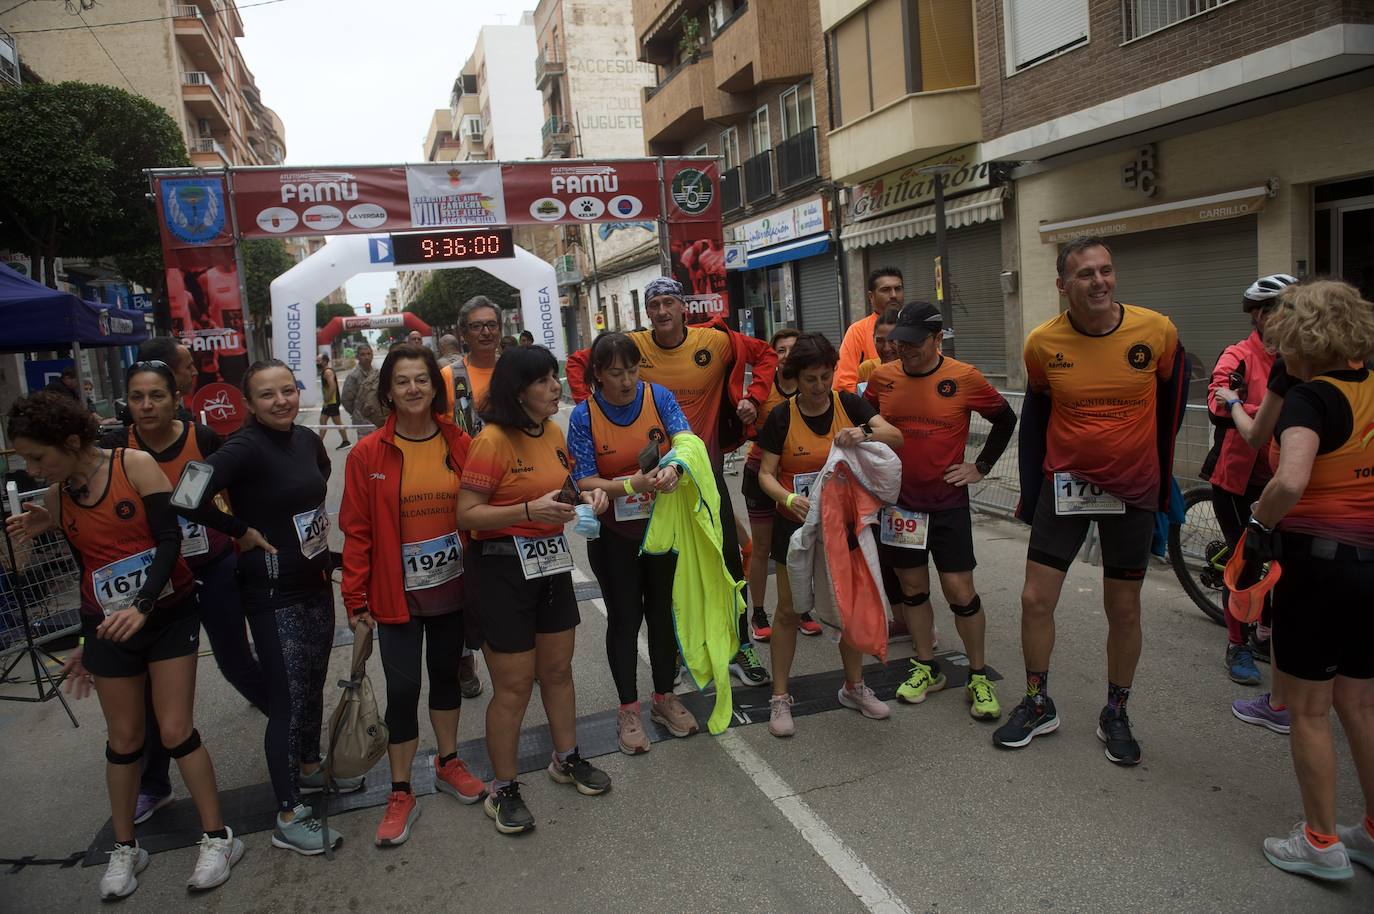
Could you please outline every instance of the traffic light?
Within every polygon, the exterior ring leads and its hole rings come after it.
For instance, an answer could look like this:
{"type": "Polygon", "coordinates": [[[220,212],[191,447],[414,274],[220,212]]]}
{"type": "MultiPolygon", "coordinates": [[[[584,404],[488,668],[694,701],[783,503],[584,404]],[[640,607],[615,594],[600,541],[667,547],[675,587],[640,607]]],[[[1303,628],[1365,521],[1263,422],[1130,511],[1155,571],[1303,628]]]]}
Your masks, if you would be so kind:
{"type": "Polygon", "coordinates": [[[370,302],[366,302],[365,305],[365,313],[371,314],[372,310],[372,306],[370,302]]]}

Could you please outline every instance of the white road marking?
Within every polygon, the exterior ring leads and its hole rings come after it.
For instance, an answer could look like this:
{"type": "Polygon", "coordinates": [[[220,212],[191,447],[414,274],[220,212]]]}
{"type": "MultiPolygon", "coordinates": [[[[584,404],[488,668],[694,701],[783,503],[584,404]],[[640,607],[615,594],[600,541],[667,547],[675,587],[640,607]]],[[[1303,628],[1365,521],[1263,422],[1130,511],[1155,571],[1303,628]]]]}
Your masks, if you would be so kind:
{"type": "MultiPolygon", "coordinates": [[[[714,740],[789,822],[866,909],[873,914],[913,914],[904,903],[845,843],[840,837],[798,794],[797,790],[786,782],[735,731],[727,730],[714,740]]],[[[649,663],[647,640],[641,631],[638,643],[638,652],[645,665],[649,663]]],[[[576,566],[572,571],[574,583],[586,583],[594,580],[576,566]]],[[[605,616],[606,608],[603,600],[599,598],[588,601],[605,616]]]]}

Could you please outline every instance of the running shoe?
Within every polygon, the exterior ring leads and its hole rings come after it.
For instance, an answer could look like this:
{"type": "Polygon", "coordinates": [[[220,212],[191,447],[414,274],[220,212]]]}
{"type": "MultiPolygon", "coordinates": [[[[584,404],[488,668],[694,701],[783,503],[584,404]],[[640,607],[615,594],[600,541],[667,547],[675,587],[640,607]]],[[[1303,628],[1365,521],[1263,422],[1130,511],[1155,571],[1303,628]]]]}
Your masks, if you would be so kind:
{"type": "Polygon", "coordinates": [[[617,724],[618,744],[621,752],[630,755],[644,754],[652,748],[642,725],[642,721],[638,710],[622,708],[618,711],[617,724]]]}
{"type": "Polygon", "coordinates": [[[776,737],[789,737],[793,735],[795,730],[791,709],[794,701],[790,694],[774,695],[769,700],[770,709],[769,732],[776,737]]]}
{"type": "Polygon", "coordinates": [[[1105,753],[1107,758],[1114,763],[1125,766],[1132,766],[1140,762],[1141,752],[1138,742],[1133,737],[1128,716],[1124,710],[1113,712],[1105,706],[1100,714],[1097,730],[1097,736],[1105,745],[1105,753]]]}
{"type": "Polygon", "coordinates": [[[838,692],[838,700],[842,706],[858,711],[867,718],[878,720],[886,719],[890,716],[891,710],[887,704],[878,699],[872,689],[861,682],[857,688],[852,690],[846,685],[842,685],[838,692]]]}
{"type": "Polygon", "coordinates": [[[1017,749],[1027,746],[1035,737],[1054,732],[1058,727],[1060,722],[1052,699],[1046,696],[1041,704],[1025,697],[1010,713],[1008,721],[996,730],[993,736],[993,742],[996,747],[1007,749],[1017,749]]]}
{"type": "Polygon", "coordinates": [[[582,758],[578,752],[574,751],[565,762],[560,763],[555,755],[546,771],[555,783],[574,785],[579,793],[588,796],[596,796],[604,793],[611,788],[611,781],[608,775],[582,758]]]}
{"type": "Polygon", "coordinates": [[[106,871],[100,881],[99,887],[102,899],[124,898],[132,894],[138,887],[137,874],[145,869],[149,861],[149,854],[136,843],[132,845],[117,845],[110,853],[106,871]]]}
{"type": "Polygon", "coordinates": [[[942,690],[948,682],[943,672],[936,676],[932,674],[931,667],[913,658],[910,662],[910,671],[907,680],[897,689],[896,694],[899,699],[910,704],[918,704],[924,701],[930,693],[942,690]]]}
{"type": "Polygon", "coordinates": [[[729,665],[729,671],[737,677],[743,686],[763,686],[771,682],[771,677],[760,661],[755,648],[752,644],[742,647],[737,653],[729,665]]]}
{"type": "Polygon", "coordinates": [[[668,692],[661,700],[654,700],[651,704],[651,719],[663,726],[675,737],[682,738],[699,732],[699,724],[695,717],[684,707],[677,695],[668,692]]]}
{"type": "Polygon", "coordinates": [[[225,826],[227,837],[223,838],[212,837],[208,834],[203,834],[196,864],[192,874],[188,881],[188,889],[195,891],[204,891],[218,886],[229,880],[231,867],[240,860],[244,852],[243,842],[235,836],[230,828],[225,826]]]}
{"type": "Polygon", "coordinates": [[[1374,872],[1374,838],[1362,822],[1351,826],[1337,826],[1337,834],[1346,849],[1347,854],[1352,862],[1358,862],[1368,869],[1374,872]]]}
{"type": "Polygon", "coordinates": [[[769,642],[772,631],[771,624],[765,609],[761,607],[755,607],[750,620],[750,634],[753,641],[763,643],[769,642]]]}
{"type": "Polygon", "coordinates": [[[152,817],[156,812],[172,803],[172,797],[170,792],[160,795],[141,792],[137,796],[134,823],[136,825],[142,824],[152,817]]]}
{"type": "Polygon", "coordinates": [[[798,626],[802,634],[808,636],[819,636],[822,632],[822,628],[821,624],[815,621],[810,613],[805,613],[798,616],[798,626]]]}
{"type": "Polygon", "coordinates": [[[1325,849],[1319,849],[1308,840],[1305,833],[1305,823],[1299,821],[1288,838],[1266,838],[1263,843],[1264,854],[1271,864],[1287,872],[1303,875],[1326,881],[1343,881],[1353,878],[1353,869],[1349,855],[1343,843],[1339,842],[1325,849]]]}
{"type": "Polygon", "coordinates": [[[274,847],[292,850],[307,857],[325,853],[327,840],[330,847],[336,847],[342,842],[342,836],[333,829],[326,830],[320,820],[304,807],[299,805],[294,810],[294,818],[289,822],[284,822],[279,815],[270,841],[274,847]]]}
{"type": "Polygon", "coordinates": [[[475,654],[468,654],[460,658],[459,669],[459,678],[461,695],[465,699],[472,699],[478,697],[483,692],[483,685],[475,670],[475,654]]]}
{"type": "Polygon", "coordinates": [[[1244,644],[1228,645],[1226,650],[1225,663],[1230,679],[1234,682],[1245,685],[1259,685],[1261,681],[1261,676],[1255,664],[1254,657],[1250,649],[1244,644]]]}
{"type": "Polygon", "coordinates": [[[1000,705],[998,701],[994,684],[984,674],[977,674],[971,676],[965,688],[966,695],[970,702],[970,715],[978,720],[997,721],[1000,717],[1000,705]]]}
{"type": "Polygon", "coordinates": [[[413,795],[407,791],[396,790],[389,793],[385,812],[376,832],[375,844],[379,847],[402,845],[409,838],[411,826],[420,815],[420,810],[413,795]]]}
{"type": "Polygon", "coordinates": [[[484,806],[484,810],[487,816],[492,819],[498,832],[509,835],[521,834],[534,828],[536,823],[520,795],[521,782],[513,781],[500,789],[488,793],[484,806]]]}
{"type": "MultiPolygon", "coordinates": [[[[300,776],[298,784],[301,795],[324,792],[325,786],[324,764],[313,772],[300,776]]],[[[333,778],[333,791],[338,794],[344,794],[358,791],[364,788],[365,776],[344,778],[333,778]]]]}
{"type": "Polygon", "coordinates": [[[435,768],[435,785],[438,790],[454,797],[464,804],[472,804],[481,800],[486,794],[484,783],[472,775],[461,759],[454,758],[446,764],[440,764],[437,754],[434,758],[435,768]]]}
{"type": "Polygon", "coordinates": [[[342,450],[350,447],[352,443],[351,440],[345,440],[336,447],[336,450],[342,450]]]}
{"type": "Polygon", "coordinates": [[[1234,716],[1247,723],[1265,727],[1278,734],[1287,735],[1290,731],[1290,717],[1288,709],[1277,710],[1271,707],[1270,693],[1265,693],[1250,699],[1234,701],[1231,706],[1234,716]]]}

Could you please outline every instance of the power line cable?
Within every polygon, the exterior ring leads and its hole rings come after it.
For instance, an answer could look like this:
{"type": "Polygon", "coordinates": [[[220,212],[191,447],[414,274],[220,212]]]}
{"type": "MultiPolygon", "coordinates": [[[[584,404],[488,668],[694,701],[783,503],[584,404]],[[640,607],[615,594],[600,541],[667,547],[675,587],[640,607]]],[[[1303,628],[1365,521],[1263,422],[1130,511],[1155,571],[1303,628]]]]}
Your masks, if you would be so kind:
{"type": "MultiPolygon", "coordinates": [[[[172,16],[159,16],[139,19],[91,25],[43,28],[12,31],[13,35],[45,33],[87,29],[107,28],[131,24],[165,21],[182,17],[172,16]]],[[[286,0],[260,0],[254,3],[239,5],[236,9],[241,10],[286,2],[286,0]]],[[[17,6],[21,6],[31,0],[24,0],[17,6]]],[[[220,11],[228,11],[223,7],[220,11]]],[[[10,7],[11,10],[18,7],[10,7]]]]}
{"type": "Polygon", "coordinates": [[[91,27],[85,23],[84,16],[78,11],[77,16],[90,32],[91,36],[126,82],[131,90],[135,94],[139,94],[137,89],[115,59],[104,45],[91,27]]]}

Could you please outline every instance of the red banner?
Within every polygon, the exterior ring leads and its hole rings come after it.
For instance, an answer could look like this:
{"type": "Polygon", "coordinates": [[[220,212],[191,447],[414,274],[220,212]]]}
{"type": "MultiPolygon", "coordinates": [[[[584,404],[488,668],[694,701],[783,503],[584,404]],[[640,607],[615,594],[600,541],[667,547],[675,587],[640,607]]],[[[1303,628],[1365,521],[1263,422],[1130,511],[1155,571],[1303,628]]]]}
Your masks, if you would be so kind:
{"type": "Polygon", "coordinates": [[[411,206],[405,167],[387,167],[241,170],[232,172],[234,204],[240,234],[244,238],[260,238],[404,231],[411,229],[411,206]]]}
{"type": "Polygon", "coordinates": [[[601,163],[570,158],[565,164],[532,163],[503,165],[502,172],[506,217],[510,224],[537,223],[577,223],[656,220],[661,215],[657,162],[651,161],[614,162],[601,163]]]}
{"type": "Polygon", "coordinates": [[[702,323],[713,317],[726,315],[728,311],[728,294],[726,281],[725,256],[721,225],[718,221],[714,223],[700,222],[669,222],[669,243],[673,275],[682,285],[686,293],[687,317],[689,323],[702,323]]]}
{"type": "Polygon", "coordinates": [[[243,306],[233,248],[229,246],[194,249],[174,249],[165,252],[168,297],[173,335],[191,350],[197,373],[195,388],[197,392],[209,385],[222,383],[238,387],[248,364],[244,326],[243,306]]]}
{"type": "Polygon", "coordinates": [[[668,203],[668,222],[714,222],[719,225],[721,221],[720,181],[717,161],[713,159],[694,160],[669,160],[664,162],[664,174],[668,203]]]}

